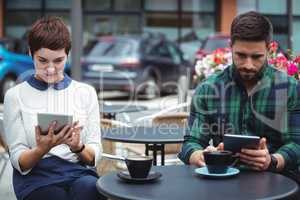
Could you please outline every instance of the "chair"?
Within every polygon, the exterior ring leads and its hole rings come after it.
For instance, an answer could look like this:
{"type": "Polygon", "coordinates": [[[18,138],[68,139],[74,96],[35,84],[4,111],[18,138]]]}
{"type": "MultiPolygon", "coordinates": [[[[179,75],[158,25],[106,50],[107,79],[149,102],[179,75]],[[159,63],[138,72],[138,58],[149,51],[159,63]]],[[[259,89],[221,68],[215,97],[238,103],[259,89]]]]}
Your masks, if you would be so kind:
{"type": "MultiPolygon", "coordinates": [[[[116,171],[117,169],[117,165],[116,161],[112,160],[101,159],[101,160],[97,165],[97,173],[100,175],[102,175],[112,171],[116,171]]],[[[103,153],[113,154],[113,156],[116,152],[116,146],[115,142],[104,140],[102,140],[101,143],[102,143],[103,153]]],[[[100,118],[100,127],[103,128],[111,128],[113,127],[113,123],[112,120],[100,118]]]]}
{"type": "MultiPolygon", "coordinates": [[[[152,122],[153,126],[161,126],[178,127],[183,127],[187,125],[187,123],[188,113],[184,112],[177,112],[175,113],[170,113],[161,115],[154,117],[152,122]]],[[[166,144],[165,147],[165,154],[176,154],[180,152],[182,144],[166,144]]],[[[146,155],[148,155],[151,148],[151,146],[147,145],[146,146],[146,155]]]]}
{"type": "Polygon", "coordinates": [[[1,114],[0,119],[0,168],[1,166],[0,171],[0,178],[1,178],[9,161],[8,153],[8,149],[1,136],[1,133],[2,135],[4,131],[3,126],[3,117],[1,114]]]}

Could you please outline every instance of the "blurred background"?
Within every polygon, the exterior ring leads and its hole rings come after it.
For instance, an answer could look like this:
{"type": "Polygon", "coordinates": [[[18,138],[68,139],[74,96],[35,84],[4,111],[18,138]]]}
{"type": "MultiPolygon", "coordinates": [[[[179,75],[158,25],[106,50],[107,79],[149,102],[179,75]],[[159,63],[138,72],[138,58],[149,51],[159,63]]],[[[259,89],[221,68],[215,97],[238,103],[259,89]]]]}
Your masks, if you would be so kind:
{"type": "MultiPolygon", "coordinates": [[[[218,48],[228,47],[231,22],[235,16],[241,13],[252,10],[260,12],[270,19],[274,28],[274,40],[278,42],[281,50],[285,52],[292,48],[296,55],[300,53],[300,0],[295,0],[0,0],[0,113],[3,108],[2,102],[5,93],[9,88],[26,79],[31,74],[35,72],[31,57],[28,54],[26,36],[31,24],[41,17],[46,16],[58,16],[62,18],[69,28],[72,34],[72,51],[65,71],[73,78],[93,85],[99,92],[99,100],[105,100],[106,105],[121,104],[126,105],[136,97],[133,105],[141,105],[147,107],[147,111],[128,113],[118,113],[117,120],[124,122],[128,122],[163,111],[169,112],[171,107],[188,104],[190,100],[197,82],[193,78],[195,74],[195,63],[218,48]]],[[[0,196],[6,199],[15,199],[11,183],[12,167],[0,161],[0,196]]],[[[4,154],[7,160],[8,155],[4,154]]]]}
{"type": "Polygon", "coordinates": [[[259,11],[270,19],[274,27],[274,38],[283,50],[291,49],[296,53],[300,53],[300,35],[296,33],[300,30],[300,1],[293,0],[162,0],[45,0],[0,0],[0,63],[0,94],[1,100],[7,89],[26,77],[28,70],[32,72],[33,66],[30,58],[26,56],[27,52],[26,33],[32,23],[37,19],[43,16],[60,16],[74,33],[79,31],[80,45],[73,45],[76,49],[73,57],[66,68],[67,73],[94,86],[98,90],[115,90],[128,92],[137,91],[150,99],[158,96],[157,89],[160,93],[170,93],[177,91],[171,87],[162,85],[171,82],[178,82],[180,75],[184,74],[188,76],[189,88],[194,88],[197,83],[193,83],[194,66],[196,61],[217,48],[227,47],[229,43],[230,24],[236,15],[251,10],[259,11]]]}

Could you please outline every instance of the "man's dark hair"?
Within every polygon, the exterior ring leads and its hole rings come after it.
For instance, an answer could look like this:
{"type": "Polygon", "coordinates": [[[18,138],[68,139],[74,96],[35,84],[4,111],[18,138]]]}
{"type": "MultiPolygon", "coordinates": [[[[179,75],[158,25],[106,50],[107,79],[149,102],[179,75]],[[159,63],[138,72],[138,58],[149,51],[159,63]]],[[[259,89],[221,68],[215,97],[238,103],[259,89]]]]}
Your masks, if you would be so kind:
{"type": "Polygon", "coordinates": [[[273,29],[270,20],[258,12],[252,11],[241,14],[234,18],[234,19],[231,25],[231,44],[233,45],[236,40],[249,41],[265,41],[267,46],[270,42],[271,42],[273,33],[273,29]]]}
{"type": "Polygon", "coordinates": [[[62,20],[58,17],[46,17],[44,18],[38,19],[32,26],[29,32],[28,37],[28,41],[30,52],[33,57],[35,52],[42,48],[47,48],[51,50],[56,50],[65,49],[67,56],[71,48],[71,43],[70,34],[68,29],[62,20]]]}

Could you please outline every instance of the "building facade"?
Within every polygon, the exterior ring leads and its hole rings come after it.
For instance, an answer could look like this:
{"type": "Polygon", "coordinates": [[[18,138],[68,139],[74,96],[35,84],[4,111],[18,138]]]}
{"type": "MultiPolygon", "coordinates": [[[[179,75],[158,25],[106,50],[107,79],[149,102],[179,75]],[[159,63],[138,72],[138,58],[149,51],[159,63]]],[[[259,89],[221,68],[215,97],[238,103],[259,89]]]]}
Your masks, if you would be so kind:
{"type": "MultiPolygon", "coordinates": [[[[190,38],[195,37],[201,39],[216,32],[229,33],[230,25],[233,18],[238,14],[246,11],[253,10],[259,11],[270,18],[274,26],[275,40],[279,41],[282,48],[291,47],[298,52],[300,52],[300,36],[296,34],[300,27],[300,1],[294,0],[271,0],[255,0],[154,0],[82,0],[83,24],[83,30],[84,42],[93,37],[102,35],[129,34],[139,34],[145,32],[157,32],[164,33],[169,39],[177,41],[182,41],[186,38],[190,38]]],[[[69,26],[71,23],[70,13],[72,0],[0,0],[0,37],[5,37],[22,38],[29,27],[36,19],[42,16],[48,16],[52,15],[62,17],[69,26]]]]}

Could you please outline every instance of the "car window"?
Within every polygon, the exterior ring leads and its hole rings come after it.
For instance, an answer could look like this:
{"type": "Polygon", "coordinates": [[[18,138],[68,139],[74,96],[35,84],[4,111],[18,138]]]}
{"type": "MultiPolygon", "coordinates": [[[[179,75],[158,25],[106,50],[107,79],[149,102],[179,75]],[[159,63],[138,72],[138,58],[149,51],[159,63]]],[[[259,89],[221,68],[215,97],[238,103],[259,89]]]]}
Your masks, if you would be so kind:
{"type": "Polygon", "coordinates": [[[204,43],[204,47],[203,49],[208,52],[214,51],[215,50],[219,48],[225,48],[229,46],[229,40],[225,38],[220,38],[218,39],[213,39],[207,40],[205,44],[204,43]]]}
{"type": "Polygon", "coordinates": [[[168,49],[172,58],[173,62],[178,64],[179,63],[181,62],[181,56],[179,51],[178,50],[173,44],[169,43],[168,45],[168,49]]]}
{"type": "Polygon", "coordinates": [[[161,42],[158,43],[151,48],[150,47],[149,54],[151,56],[160,57],[165,58],[172,59],[172,58],[168,49],[168,48],[165,43],[161,42]]]}
{"type": "Polygon", "coordinates": [[[9,40],[1,40],[0,44],[6,49],[9,51],[14,52],[15,50],[15,43],[13,41],[9,40]]]}
{"type": "Polygon", "coordinates": [[[95,45],[94,46],[88,54],[88,56],[93,57],[105,56],[112,57],[120,57],[131,54],[133,50],[133,46],[132,42],[124,40],[102,40],[104,41],[100,41],[95,45]]]}

